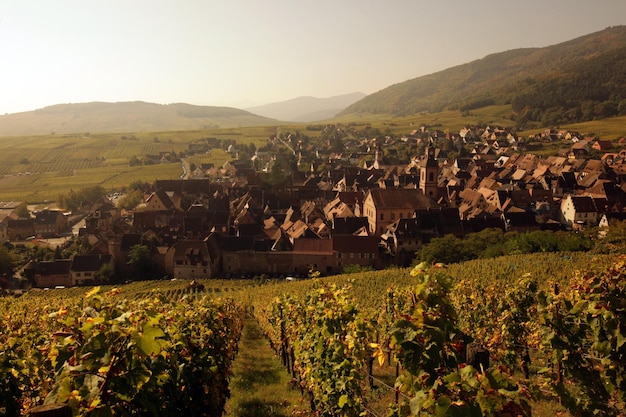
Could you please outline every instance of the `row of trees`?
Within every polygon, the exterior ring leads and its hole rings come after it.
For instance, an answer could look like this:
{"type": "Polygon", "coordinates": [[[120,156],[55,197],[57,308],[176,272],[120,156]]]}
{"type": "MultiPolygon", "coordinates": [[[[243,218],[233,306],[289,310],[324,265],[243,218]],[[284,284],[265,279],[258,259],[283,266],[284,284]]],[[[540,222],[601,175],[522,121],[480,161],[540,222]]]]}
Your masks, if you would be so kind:
{"type": "Polygon", "coordinates": [[[538,231],[522,233],[516,232],[505,233],[501,229],[495,228],[469,234],[463,239],[450,234],[442,237],[433,239],[416,253],[416,259],[429,262],[456,263],[474,259],[489,258],[504,255],[550,252],[591,251],[598,253],[619,253],[626,245],[626,221],[616,221],[611,223],[611,227],[605,230],[594,228],[578,233],[562,231],[538,231]]]}

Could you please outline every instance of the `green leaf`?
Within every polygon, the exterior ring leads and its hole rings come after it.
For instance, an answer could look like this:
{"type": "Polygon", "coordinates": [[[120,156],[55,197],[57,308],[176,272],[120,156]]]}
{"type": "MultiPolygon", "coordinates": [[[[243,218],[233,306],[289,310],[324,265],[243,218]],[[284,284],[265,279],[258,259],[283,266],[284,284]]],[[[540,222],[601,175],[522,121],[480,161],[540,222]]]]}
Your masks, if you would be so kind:
{"type": "Polygon", "coordinates": [[[159,327],[155,326],[150,323],[145,323],[143,327],[142,333],[136,343],[140,350],[144,352],[147,355],[152,355],[157,354],[161,351],[162,345],[162,341],[158,340],[166,335],[159,327]]]}
{"type": "Polygon", "coordinates": [[[421,411],[426,409],[430,404],[426,401],[429,399],[426,393],[420,390],[419,392],[418,390],[410,401],[410,406],[412,415],[420,415],[421,411]]]}
{"type": "Polygon", "coordinates": [[[348,401],[348,396],[345,394],[339,398],[338,404],[339,408],[343,408],[346,404],[348,401]]]}
{"type": "Polygon", "coordinates": [[[444,417],[448,415],[448,412],[452,403],[451,399],[447,396],[446,397],[445,395],[438,398],[436,403],[435,410],[435,415],[438,417],[444,417]]]}

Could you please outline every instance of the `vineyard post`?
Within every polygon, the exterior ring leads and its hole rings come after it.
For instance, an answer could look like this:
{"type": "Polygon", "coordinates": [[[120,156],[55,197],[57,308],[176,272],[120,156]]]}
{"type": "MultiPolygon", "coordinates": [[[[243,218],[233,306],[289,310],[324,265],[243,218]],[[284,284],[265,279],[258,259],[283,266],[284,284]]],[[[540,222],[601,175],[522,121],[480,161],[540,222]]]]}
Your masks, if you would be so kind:
{"type": "Polygon", "coordinates": [[[374,389],[373,370],[373,366],[375,358],[374,357],[370,357],[368,360],[368,379],[370,388],[374,389]]]}
{"type": "MultiPolygon", "coordinates": [[[[400,364],[397,360],[396,365],[396,370],[395,372],[396,380],[397,382],[400,372],[400,364]]],[[[395,394],[395,404],[398,404],[399,402],[399,387],[396,387],[395,394]]]]}
{"type": "Polygon", "coordinates": [[[285,348],[286,344],[285,330],[285,326],[283,318],[283,312],[282,307],[281,305],[279,309],[280,327],[280,332],[281,348],[280,346],[281,351],[280,353],[283,367],[288,367],[286,350],[285,348]]]}
{"type": "Polygon", "coordinates": [[[285,340],[285,349],[284,347],[285,354],[286,368],[288,373],[291,373],[293,368],[293,363],[291,360],[291,355],[289,354],[292,348],[290,347],[289,342],[288,340],[285,340]]]}
{"type": "Polygon", "coordinates": [[[290,356],[292,365],[291,368],[291,373],[293,378],[295,379],[296,375],[296,371],[294,366],[295,362],[295,352],[293,347],[290,347],[290,356]]]}
{"type": "MultiPolygon", "coordinates": [[[[559,358],[558,362],[557,363],[557,383],[558,383],[560,387],[563,383],[563,375],[561,359],[559,358]]],[[[559,323],[560,322],[560,318],[559,305],[557,301],[556,308],[556,319],[559,323]]],[[[559,293],[559,288],[558,283],[554,283],[554,292],[555,296],[560,294],[559,293]]]]}
{"type": "MultiPolygon", "coordinates": [[[[562,358],[559,357],[557,364],[557,383],[560,391],[563,387],[563,377],[562,362],[562,358]]],[[[556,309],[555,312],[556,316],[556,320],[558,324],[557,329],[560,324],[560,309],[559,304],[557,299],[556,309]]],[[[554,282],[554,294],[555,296],[559,295],[559,288],[558,283],[554,282]]],[[[559,405],[563,403],[562,397],[563,396],[559,395],[559,405]]],[[[558,337],[558,330],[555,330],[556,333],[558,337]]]]}
{"type": "Polygon", "coordinates": [[[526,380],[528,380],[530,376],[529,366],[531,362],[531,358],[530,358],[528,346],[526,346],[525,349],[524,354],[522,358],[522,364],[521,364],[524,375],[526,380]]]}

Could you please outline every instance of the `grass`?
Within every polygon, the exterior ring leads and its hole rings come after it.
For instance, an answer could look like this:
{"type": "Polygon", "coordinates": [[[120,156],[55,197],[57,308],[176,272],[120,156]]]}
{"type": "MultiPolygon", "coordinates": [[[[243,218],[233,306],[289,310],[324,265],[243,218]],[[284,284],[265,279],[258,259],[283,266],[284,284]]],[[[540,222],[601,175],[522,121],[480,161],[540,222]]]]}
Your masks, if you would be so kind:
{"type": "MultiPolygon", "coordinates": [[[[161,132],[43,135],[0,137],[0,201],[16,200],[31,203],[56,200],[60,193],[98,185],[109,191],[118,190],[137,180],[151,183],[157,179],[176,179],[182,174],[180,163],[163,164],[129,167],[129,159],[134,156],[141,160],[145,155],[187,151],[190,143],[212,137],[222,140],[231,139],[244,144],[254,143],[257,148],[266,144],[269,137],[277,131],[273,126],[259,127],[218,129],[161,132]]],[[[208,154],[190,156],[190,162],[197,164],[211,162],[220,167],[232,157],[220,149],[214,149],[208,154]]]]}
{"type": "Polygon", "coordinates": [[[294,411],[305,411],[307,405],[299,391],[290,387],[291,377],[283,367],[263,336],[255,319],[249,318],[246,323],[239,345],[239,353],[233,365],[233,377],[230,382],[231,396],[227,403],[225,417],[246,417],[265,416],[284,417],[291,416],[294,411]]]}

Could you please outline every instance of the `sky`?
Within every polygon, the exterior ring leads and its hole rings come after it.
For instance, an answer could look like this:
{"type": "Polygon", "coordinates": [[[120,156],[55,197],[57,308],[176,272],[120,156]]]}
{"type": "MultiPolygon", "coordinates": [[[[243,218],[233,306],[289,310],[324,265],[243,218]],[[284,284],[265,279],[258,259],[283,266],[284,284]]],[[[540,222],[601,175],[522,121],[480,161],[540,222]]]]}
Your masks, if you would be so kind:
{"type": "Polygon", "coordinates": [[[357,92],[371,94],[391,85],[485,57],[490,54],[518,48],[550,46],[613,26],[626,24],[626,0],[208,0],[0,0],[0,114],[28,111],[60,103],[143,101],[164,104],[183,102],[198,105],[226,106],[243,108],[306,96],[322,98],[357,92]]]}

